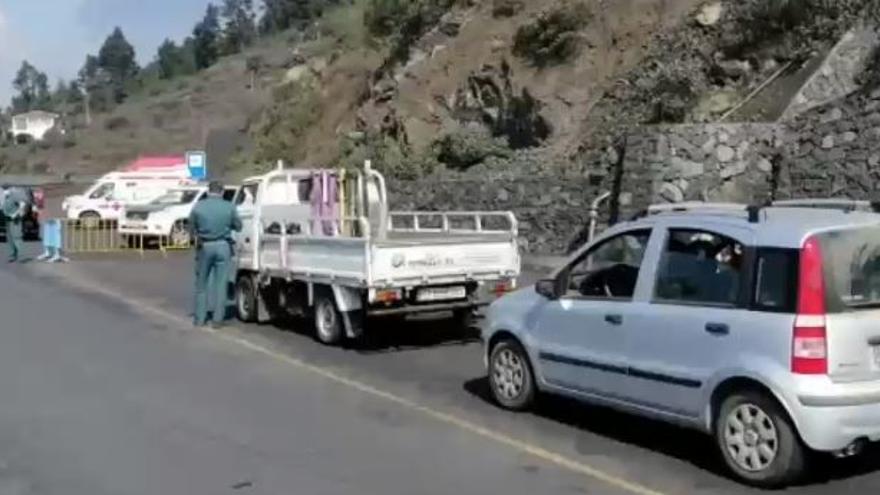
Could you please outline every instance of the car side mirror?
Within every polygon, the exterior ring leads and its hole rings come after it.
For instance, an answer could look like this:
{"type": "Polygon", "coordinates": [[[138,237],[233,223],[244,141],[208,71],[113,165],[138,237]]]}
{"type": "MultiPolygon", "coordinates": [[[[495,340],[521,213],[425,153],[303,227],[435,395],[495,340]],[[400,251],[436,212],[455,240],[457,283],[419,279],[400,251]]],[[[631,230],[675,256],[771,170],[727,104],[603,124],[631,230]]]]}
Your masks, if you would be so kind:
{"type": "Polygon", "coordinates": [[[559,294],[557,281],[553,279],[547,279],[538,281],[535,286],[535,291],[540,295],[550,300],[555,300],[559,298],[559,294]]]}

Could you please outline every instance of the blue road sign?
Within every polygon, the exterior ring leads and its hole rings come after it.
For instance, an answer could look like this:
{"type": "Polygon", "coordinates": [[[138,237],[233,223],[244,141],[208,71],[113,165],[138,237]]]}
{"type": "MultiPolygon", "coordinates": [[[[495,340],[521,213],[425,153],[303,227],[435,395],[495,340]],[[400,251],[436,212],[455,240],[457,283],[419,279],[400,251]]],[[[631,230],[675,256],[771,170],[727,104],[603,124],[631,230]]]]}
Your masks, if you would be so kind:
{"type": "Polygon", "coordinates": [[[207,156],[205,152],[201,151],[191,151],[186,153],[186,160],[190,178],[197,180],[203,180],[207,178],[207,156]]]}

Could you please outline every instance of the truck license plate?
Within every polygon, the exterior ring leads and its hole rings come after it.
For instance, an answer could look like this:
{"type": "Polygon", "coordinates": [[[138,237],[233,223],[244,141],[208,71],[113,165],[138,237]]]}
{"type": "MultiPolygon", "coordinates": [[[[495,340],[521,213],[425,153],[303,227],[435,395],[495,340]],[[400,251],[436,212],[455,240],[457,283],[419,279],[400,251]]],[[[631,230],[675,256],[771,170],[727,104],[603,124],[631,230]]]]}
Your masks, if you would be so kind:
{"type": "Polygon", "coordinates": [[[430,288],[420,289],[417,295],[417,302],[431,302],[462,299],[467,297],[466,288],[462,286],[456,287],[430,288]]]}

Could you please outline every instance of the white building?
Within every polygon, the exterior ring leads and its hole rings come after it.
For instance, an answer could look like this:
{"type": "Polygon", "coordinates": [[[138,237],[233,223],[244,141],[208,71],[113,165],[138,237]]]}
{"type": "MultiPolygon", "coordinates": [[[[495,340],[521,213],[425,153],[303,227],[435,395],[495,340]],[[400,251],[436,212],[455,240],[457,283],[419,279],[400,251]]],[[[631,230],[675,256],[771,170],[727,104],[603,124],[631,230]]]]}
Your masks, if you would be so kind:
{"type": "Polygon", "coordinates": [[[43,139],[48,131],[55,127],[59,119],[59,115],[53,113],[42,111],[33,111],[12,116],[12,125],[11,132],[15,140],[18,140],[19,136],[27,136],[34,140],[38,141],[43,139]]]}

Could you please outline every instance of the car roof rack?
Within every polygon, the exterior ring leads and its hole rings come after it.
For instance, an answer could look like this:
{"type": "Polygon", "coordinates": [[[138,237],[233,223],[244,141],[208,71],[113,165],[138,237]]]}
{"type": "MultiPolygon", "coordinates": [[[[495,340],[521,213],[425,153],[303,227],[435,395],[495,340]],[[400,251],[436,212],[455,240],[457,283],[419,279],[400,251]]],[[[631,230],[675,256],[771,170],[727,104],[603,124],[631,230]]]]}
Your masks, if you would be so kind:
{"type": "Polygon", "coordinates": [[[847,211],[861,211],[880,212],[880,201],[855,200],[844,198],[799,198],[801,199],[780,200],[772,202],[772,206],[779,207],[804,208],[837,209],[847,211]]]}
{"type": "Polygon", "coordinates": [[[759,220],[759,213],[764,206],[760,205],[749,205],[738,203],[729,203],[694,201],[685,202],[661,204],[652,205],[635,216],[633,220],[653,215],[668,213],[701,212],[699,213],[721,213],[736,214],[747,213],[749,223],[757,223],[759,220]]]}

